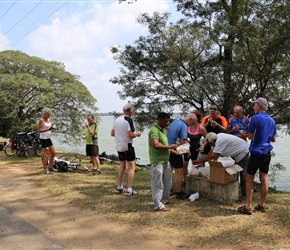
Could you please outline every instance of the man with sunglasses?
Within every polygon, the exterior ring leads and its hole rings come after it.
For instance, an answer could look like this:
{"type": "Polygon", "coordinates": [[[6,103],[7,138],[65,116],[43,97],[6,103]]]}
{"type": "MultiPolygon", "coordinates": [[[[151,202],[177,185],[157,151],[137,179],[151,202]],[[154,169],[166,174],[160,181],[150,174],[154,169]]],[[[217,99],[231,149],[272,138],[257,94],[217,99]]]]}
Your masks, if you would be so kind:
{"type": "MultiPolygon", "coordinates": [[[[222,132],[224,133],[226,132],[227,124],[228,126],[227,120],[225,117],[219,114],[218,109],[216,105],[211,105],[209,108],[209,115],[205,116],[202,120],[201,124],[200,125],[205,127],[207,131],[207,133],[214,132],[212,133],[218,134],[222,132]]],[[[204,148],[204,151],[201,153],[208,154],[210,151],[211,147],[207,144],[204,148]]]]}

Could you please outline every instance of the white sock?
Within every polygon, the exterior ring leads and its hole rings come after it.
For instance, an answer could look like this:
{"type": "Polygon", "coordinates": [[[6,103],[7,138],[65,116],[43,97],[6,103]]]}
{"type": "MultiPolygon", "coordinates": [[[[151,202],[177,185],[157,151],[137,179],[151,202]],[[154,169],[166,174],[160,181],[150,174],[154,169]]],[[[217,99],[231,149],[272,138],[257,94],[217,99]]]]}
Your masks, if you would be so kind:
{"type": "Polygon", "coordinates": [[[133,192],[132,191],[132,188],[128,188],[127,191],[129,193],[133,192]]]}
{"type": "Polygon", "coordinates": [[[117,189],[123,189],[123,186],[120,186],[118,185],[117,189]]]}

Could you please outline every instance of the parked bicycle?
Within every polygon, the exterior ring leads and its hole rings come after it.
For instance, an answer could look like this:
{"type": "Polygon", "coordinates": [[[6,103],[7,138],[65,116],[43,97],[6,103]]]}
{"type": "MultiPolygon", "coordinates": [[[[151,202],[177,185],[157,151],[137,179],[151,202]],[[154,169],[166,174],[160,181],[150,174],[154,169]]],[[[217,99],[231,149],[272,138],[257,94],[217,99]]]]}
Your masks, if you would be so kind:
{"type": "Polygon", "coordinates": [[[30,149],[32,149],[33,153],[38,156],[42,157],[42,147],[39,139],[39,135],[33,132],[21,132],[17,134],[15,138],[10,140],[4,147],[4,151],[7,156],[9,156],[18,155],[19,157],[23,155],[27,158],[29,157],[30,153],[30,149]]]}

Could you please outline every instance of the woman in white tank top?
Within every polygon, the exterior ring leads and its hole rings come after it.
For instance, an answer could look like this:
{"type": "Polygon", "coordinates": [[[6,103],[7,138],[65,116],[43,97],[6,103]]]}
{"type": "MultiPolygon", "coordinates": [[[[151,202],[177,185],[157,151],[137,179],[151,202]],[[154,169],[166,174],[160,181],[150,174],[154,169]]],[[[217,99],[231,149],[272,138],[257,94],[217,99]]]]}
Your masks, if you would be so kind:
{"type": "Polygon", "coordinates": [[[55,149],[52,143],[51,138],[51,131],[53,130],[57,130],[56,126],[51,124],[50,120],[51,110],[48,108],[44,108],[42,114],[43,112],[43,117],[39,119],[38,126],[38,131],[40,135],[39,137],[42,145],[42,149],[44,154],[43,159],[43,168],[44,174],[50,174],[54,173],[52,172],[57,170],[53,168],[53,162],[55,154],[56,154],[55,149]],[[49,167],[47,170],[47,164],[49,158],[49,167]]]}

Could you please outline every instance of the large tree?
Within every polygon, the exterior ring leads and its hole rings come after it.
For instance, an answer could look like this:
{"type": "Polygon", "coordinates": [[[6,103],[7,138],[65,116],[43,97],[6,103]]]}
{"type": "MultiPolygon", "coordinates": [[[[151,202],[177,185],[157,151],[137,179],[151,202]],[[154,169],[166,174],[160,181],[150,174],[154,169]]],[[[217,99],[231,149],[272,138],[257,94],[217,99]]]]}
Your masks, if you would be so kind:
{"type": "Polygon", "coordinates": [[[235,104],[243,105],[246,114],[253,115],[251,101],[260,96],[266,97],[271,103],[269,113],[276,119],[277,123],[286,124],[290,122],[289,108],[290,100],[289,94],[290,90],[289,82],[290,76],[289,65],[290,41],[289,37],[290,23],[290,1],[271,0],[267,1],[239,0],[218,0],[214,1],[176,0],[178,10],[184,14],[184,18],[175,23],[168,23],[168,14],[155,13],[151,16],[142,13],[137,22],[148,27],[149,35],[140,37],[136,41],[134,45],[128,45],[123,49],[116,47],[112,48],[115,58],[122,66],[120,75],[111,79],[112,83],[123,85],[123,89],[119,93],[121,98],[130,98],[137,111],[136,119],[144,126],[152,122],[159,110],[170,112],[177,110],[186,112],[196,109],[206,113],[209,104],[216,104],[220,109],[222,114],[229,117],[235,104]]]}
{"type": "Polygon", "coordinates": [[[0,85],[1,89],[0,96],[0,113],[1,117],[0,122],[0,136],[7,137],[12,137],[15,133],[25,131],[36,131],[38,119],[42,116],[42,109],[45,107],[50,107],[53,113],[52,120],[59,128],[58,132],[62,134],[65,140],[72,141],[80,136],[83,129],[82,126],[87,113],[96,112],[95,99],[84,85],[79,80],[79,76],[73,75],[65,70],[65,66],[61,63],[53,61],[49,61],[36,57],[32,57],[19,51],[4,51],[0,53],[0,85]]]}

